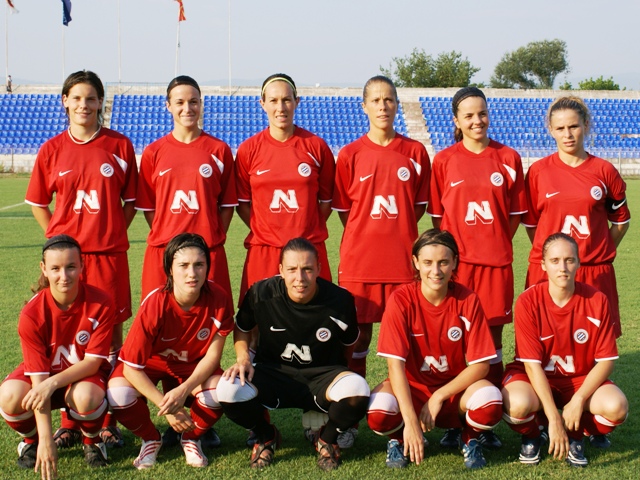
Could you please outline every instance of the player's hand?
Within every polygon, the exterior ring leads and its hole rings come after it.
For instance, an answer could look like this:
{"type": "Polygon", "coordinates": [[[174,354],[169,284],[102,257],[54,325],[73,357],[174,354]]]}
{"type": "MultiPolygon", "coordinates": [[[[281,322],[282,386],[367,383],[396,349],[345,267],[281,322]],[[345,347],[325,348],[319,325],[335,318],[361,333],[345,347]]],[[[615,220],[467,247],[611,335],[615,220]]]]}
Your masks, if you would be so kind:
{"type": "Polygon", "coordinates": [[[569,443],[562,419],[558,415],[558,418],[553,420],[549,419],[549,445],[548,454],[559,460],[564,460],[567,456],[569,449],[569,443]]]}
{"type": "Polygon", "coordinates": [[[583,405],[581,401],[575,399],[574,396],[564,407],[562,413],[565,428],[570,431],[578,431],[580,424],[581,417],[583,412],[583,405]]]}
{"type": "Polygon", "coordinates": [[[251,381],[254,375],[254,368],[250,360],[245,362],[237,362],[223,372],[222,377],[230,382],[234,382],[235,378],[238,377],[242,386],[244,386],[246,381],[251,381]]]}
{"type": "Polygon", "coordinates": [[[167,414],[165,417],[172,428],[178,433],[184,433],[193,430],[195,426],[190,416],[183,407],[175,414],[167,414]]]}
{"type": "Polygon", "coordinates": [[[440,411],[442,407],[442,403],[434,394],[424,406],[421,410],[419,418],[423,431],[428,431],[432,430],[435,426],[436,418],[440,411]]]}
{"type": "Polygon", "coordinates": [[[158,406],[159,410],[157,415],[161,416],[169,414],[175,414],[183,407],[189,393],[181,384],[180,386],[167,392],[158,406]]]}
{"type": "Polygon", "coordinates": [[[52,437],[45,439],[39,439],[35,467],[36,474],[40,469],[42,480],[52,480],[57,478],[57,460],[58,462],[57,448],[52,437]]]}
{"type": "Polygon", "coordinates": [[[411,461],[418,465],[421,463],[424,458],[424,441],[423,432],[420,425],[420,422],[416,421],[417,422],[406,423],[403,431],[404,447],[404,455],[409,457],[411,461]]]}
{"type": "Polygon", "coordinates": [[[22,407],[26,410],[31,410],[33,411],[42,409],[48,401],[56,388],[54,382],[48,378],[32,388],[24,397],[22,403],[22,407]]]}

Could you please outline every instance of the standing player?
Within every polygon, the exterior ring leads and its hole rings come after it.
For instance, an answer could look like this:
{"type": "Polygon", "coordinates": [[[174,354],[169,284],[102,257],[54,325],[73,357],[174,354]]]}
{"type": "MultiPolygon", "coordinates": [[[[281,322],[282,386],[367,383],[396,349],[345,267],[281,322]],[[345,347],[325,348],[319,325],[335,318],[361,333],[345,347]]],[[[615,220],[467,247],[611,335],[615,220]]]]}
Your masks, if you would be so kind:
{"type": "MultiPolygon", "coordinates": [[[[82,245],[84,270],[82,280],[107,291],[113,296],[116,307],[116,316],[110,360],[114,363],[122,343],[122,323],[131,316],[131,296],[127,252],[129,245],[126,231],[135,215],[134,205],[138,172],[133,146],[125,136],[102,126],[102,107],[104,96],[104,87],[98,76],[90,71],[78,71],[66,78],[62,90],[62,100],[69,122],[68,130],[45,142],[38,153],[26,195],[26,202],[32,206],[32,213],[48,238],[63,233],[73,236],[82,245]],[[53,215],[49,208],[55,192],[56,201],[53,215]]],[[[71,446],[81,439],[77,427],[63,415],[62,428],[56,432],[56,444],[63,448],[71,446]]],[[[122,435],[107,416],[101,436],[108,446],[123,446],[122,435]]]]}
{"type": "Polygon", "coordinates": [[[373,323],[380,322],[388,297],[395,288],[412,280],[413,274],[410,259],[411,247],[418,235],[417,222],[424,213],[428,195],[430,172],[430,161],[423,144],[396,133],[393,126],[398,107],[397,91],[391,80],[383,76],[375,76],[367,81],[363,91],[363,109],[369,120],[369,130],[367,134],[343,148],[339,153],[336,169],[336,184],[332,208],[338,212],[344,228],[340,249],[339,283],[355,296],[360,332],[349,367],[362,376],[366,376],[366,358],[371,340],[373,323]]]}
{"type": "Polygon", "coordinates": [[[233,308],[231,299],[221,287],[207,279],[211,265],[208,244],[197,234],[184,233],[173,238],[166,247],[163,262],[167,279],[165,289],[157,288],[145,298],[128,335],[109,383],[108,397],[118,421],[143,440],[139,456],[132,462],[137,469],[145,469],[153,467],[162,444],[161,436],[151,420],[147,400],[151,401],[159,408],[158,415],[164,415],[173,429],[182,434],[180,440],[188,466],[205,467],[209,461],[202,451],[200,438],[223,414],[217,399],[216,386],[221,374],[220,361],[226,337],[233,327],[233,308]],[[177,386],[163,394],[156,386],[158,381],[177,386]],[[187,401],[191,402],[190,413],[183,408],[187,401]]]}
{"type": "Polygon", "coordinates": [[[299,408],[328,414],[328,421],[315,439],[319,468],[329,472],[341,464],[340,448],[337,443],[338,433],[352,426],[365,415],[370,390],[364,378],[347,369],[348,347],[356,342],[358,333],[353,297],[346,291],[319,277],[318,251],[310,241],[298,237],[288,242],[282,249],[279,269],[280,275],[256,283],[249,289],[237,314],[234,335],[237,363],[226,370],[218,386],[218,397],[227,416],[236,423],[255,432],[257,439],[252,451],[250,464],[252,468],[262,468],[270,465],[281,438],[279,431],[265,418],[266,408],[299,408]],[[250,332],[257,327],[260,333],[254,364],[250,357],[249,348],[250,332]]]}
{"type": "Polygon", "coordinates": [[[277,274],[281,249],[292,237],[304,237],[313,243],[318,250],[322,267],[322,277],[330,281],[331,275],[324,241],[329,237],[326,222],[331,212],[335,166],[333,155],[327,144],[320,138],[294,124],[294,114],[300,100],[293,80],[287,75],[279,73],[270,76],[263,82],[260,103],[268,118],[269,127],[240,144],[236,158],[237,187],[239,204],[236,212],[251,230],[245,241],[247,252],[240,289],[240,306],[247,289],[255,282],[277,274]]]}
{"type": "MultiPolygon", "coordinates": [[[[520,156],[516,151],[490,139],[487,133],[490,123],[485,94],[476,87],[466,87],[457,91],[452,100],[455,144],[437,154],[434,158],[428,212],[433,218],[434,226],[451,232],[460,246],[460,257],[456,281],[474,291],[481,301],[492,335],[497,355],[491,362],[488,378],[497,388],[501,387],[503,369],[502,354],[502,334],[504,324],[511,323],[514,291],[512,240],[526,206],[523,171],[520,156]]],[[[502,445],[498,437],[490,430],[480,434],[480,441],[486,448],[498,448],[502,445]]],[[[440,443],[445,447],[457,449],[459,430],[447,430],[440,443]]]]}
{"type": "Polygon", "coordinates": [[[559,459],[566,459],[571,466],[584,468],[587,464],[583,449],[583,434],[605,436],[625,421],[628,411],[628,402],[621,390],[608,379],[618,357],[613,324],[610,317],[610,305],[605,295],[589,285],[574,281],[580,266],[577,241],[567,235],[557,232],[543,242],[541,268],[548,274],[548,280],[528,288],[516,301],[515,333],[516,347],[515,361],[507,366],[503,388],[505,419],[512,429],[522,435],[520,463],[534,465],[540,462],[540,451],[543,441],[538,422],[538,414],[543,412],[548,420],[549,449],[548,453],[559,459]]]}
{"type": "Polygon", "coordinates": [[[83,265],[80,246],[71,236],[55,235],[45,243],[40,264],[41,275],[35,296],[26,304],[20,315],[18,330],[22,345],[23,361],[4,381],[0,387],[0,412],[9,426],[19,433],[23,440],[18,447],[18,465],[23,468],[42,469],[42,479],[57,478],[57,448],[52,434],[51,411],[63,407],[68,409],[69,414],[80,427],[85,459],[91,467],[107,466],[106,448],[99,435],[108,405],[105,397],[106,383],[111,367],[108,361],[115,311],[111,297],[105,292],[80,280],[83,265]]]}
{"type": "MultiPolygon", "coordinates": [[[[613,265],[617,249],[629,227],[630,213],[626,200],[626,185],[611,162],[590,155],[584,148],[584,140],[589,131],[590,117],[588,109],[580,98],[571,96],[557,98],[548,109],[547,120],[550,132],[556,142],[558,152],[534,163],[527,172],[526,183],[530,211],[522,218],[533,245],[530,255],[526,286],[532,285],[547,278],[540,266],[542,258],[542,244],[549,235],[559,231],[573,237],[578,244],[581,266],[577,274],[577,281],[592,285],[604,293],[611,303],[611,315],[616,337],[622,335],[615,273],[613,265]]],[[[608,440],[600,438],[601,447],[608,447],[608,440]]]]}
{"type": "Polygon", "coordinates": [[[230,298],[232,294],[224,244],[234,208],[237,204],[232,152],[227,144],[203,131],[198,125],[201,113],[202,103],[200,87],[194,79],[188,76],[178,76],[171,81],[167,88],[166,107],[173,117],[174,125],[173,131],[149,145],[144,151],[141,161],[136,209],[142,210],[151,229],[147,239],[148,246],[145,253],[142,278],[142,295],[143,299],[153,290],[167,282],[163,266],[163,256],[166,245],[177,233],[192,232],[202,235],[210,249],[212,266],[209,278],[221,286],[230,298]]]}
{"type": "Polygon", "coordinates": [[[418,465],[424,457],[424,445],[423,432],[438,427],[463,427],[460,444],[466,468],[481,468],[486,464],[478,437],[480,432],[488,431],[500,422],[502,411],[502,398],[499,390],[486,379],[490,360],[496,356],[495,350],[479,299],[471,290],[451,280],[458,264],[458,246],[449,232],[432,229],[423,233],[414,244],[411,258],[420,280],[398,287],[390,297],[381,324],[377,354],[387,359],[389,378],[372,390],[368,414],[369,427],[376,433],[389,436],[386,465],[393,468],[403,468],[412,460],[418,465]]]}

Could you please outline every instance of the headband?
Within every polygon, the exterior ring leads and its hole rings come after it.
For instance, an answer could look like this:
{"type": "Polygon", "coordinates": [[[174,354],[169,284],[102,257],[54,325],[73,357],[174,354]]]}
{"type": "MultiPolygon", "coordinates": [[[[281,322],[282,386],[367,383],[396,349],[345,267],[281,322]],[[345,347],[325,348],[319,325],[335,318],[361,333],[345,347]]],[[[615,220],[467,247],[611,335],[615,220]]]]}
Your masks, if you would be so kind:
{"type": "Polygon", "coordinates": [[[454,96],[452,100],[452,109],[455,116],[457,108],[460,103],[467,98],[472,97],[481,97],[486,103],[486,98],[483,92],[479,88],[473,87],[466,87],[459,90],[454,96]]]}
{"type": "Polygon", "coordinates": [[[57,235],[47,240],[43,247],[42,251],[43,255],[45,251],[57,245],[64,244],[71,245],[76,248],[80,251],[80,247],[77,241],[72,237],[67,235],[61,234],[62,235],[57,235]]]}
{"type": "Polygon", "coordinates": [[[262,88],[261,95],[261,97],[264,96],[264,93],[267,86],[272,83],[276,81],[283,81],[289,84],[291,87],[293,91],[294,97],[297,97],[297,90],[294,84],[289,80],[283,77],[274,77],[266,82],[262,88]]]}

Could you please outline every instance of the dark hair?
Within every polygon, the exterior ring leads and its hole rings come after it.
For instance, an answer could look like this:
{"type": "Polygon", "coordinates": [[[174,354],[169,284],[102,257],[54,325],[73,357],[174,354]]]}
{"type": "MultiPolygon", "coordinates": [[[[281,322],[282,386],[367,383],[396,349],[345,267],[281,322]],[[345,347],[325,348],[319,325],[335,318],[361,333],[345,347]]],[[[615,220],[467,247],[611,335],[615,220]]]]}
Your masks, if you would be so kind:
{"type": "MultiPolygon", "coordinates": [[[[479,97],[483,99],[486,105],[487,100],[483,92],[479,88],[475,87],[465,87],[458,90],[452,99],[452,112],[455,118],[457,117],[458,109],[460,103],[464,100],[470,97],[479,97]]],[[[454,127],[454,140],[456,143],[461,141],[463,137],[462,131],[458,127],[454,127]]]]}
{"type": "Polygon", "coordinates": [[[542,255],[543,261],[546,256],[548,249],[552,243],[559,240],[563,240],[569,243],[573,248],[577,259],[579,262],[579,248],[577,243],[575,239],[568,235],[560,232],[550,235],[544,242],[542,248],[542,255]]]}
{"type": "Polygon", "coordinates": [[[585,133],[588,134],[590,126],[590,113],[588,108],[582,99],[576,96],[569,95],[560,97],[553,101],[547,112],[546,119],[547,127],[551,129],[551,118],[554,112],[565,110],[571,110],[577,113],[584,123],[586,129],[585,133]]]}
{"type": "MultiPolygon", "coordinates": [[[[211,266],[211,259],[209,249],[203,237],[197,234],[191,233],[183,233],[177,235],[170,240],[165,249],[163,257],[163,266],[167,279],[164,290],[173,292],[173,281],[171,271],[174,258],[179,251],[185,248],[197,248],[201,250],[205,257],[206,261],[206,275],[207,279],[211,266]]],[[[206,278],[202,289],[208,289],[206,278]]]]}
{"type": "MultiPolygon", "coordinates": [[[[45,243],[42,250],[42,262],[46,264],[45,259],[45,251],[54,250],[60,251],[70,249],[77,249],[80,257],[81,253],[81,249],[79,244],[72,236],[61,234],[49,238],[45,243]]],[[[32,288],[32,292],[36,293],[49,287],[49,279],[41,272],[36,285],[32,288]]]]}
{"type": "MultiPolygon", "coordinates": [[[[431,228],[422,233],[414,243],[412,249],[412,256],[417,258],[421,249],[426,246],[431,245],[441,245],[448,248],[452,252],[454,259],[459,259],[459,250],[456,242],[453,236],[450,232],[436,228],[431,228]]],[[[454,272],[457,270],[457,263],[454,272]]]]}
{"type": "MultiPolygon", "coordinates": [[[[68,96],[71,88],[78,84],[89,84],[96,90],[98,97],[101,101],[104,100],[105,95],[104,86],[98,75],[91,71],[86,70],[78,71],[71,74],[67,77],[63,84],[61,96],[68,96]]],[[[103,114],[101,109],[98,113],[98,122],[101,126],[103,122],[103,114]]],[[[69,116],[68,108],[64,109],[68,118],[69,116]]]]}
{"type": "Polygon", "coordinates": [[[398,97],[397,90],[392,80],[385,76],[381,75],[377,75],[370,78],[366,83],[363,89],[363,102],[366,102],[366,100],[370,86],[375,83],[384,83],[388,85],[392,89],[396,102],[399,102],[398,97]]]}
{"type": "Polygon", "coordinates": [[[201,90],[197,82],[191,76],[182,75],[174,78],[169,84],[167,88],[166,101],[169,102],[170,100],[170,92],[176,87],[182,85],[187,85],[192,87],[196,89],[201,96],[201,90]]]}
{"type": "Polygon", "coordinates": [[[297,92],[297,88],[294,81],[289,75],[282,73],[277,73],[271,75],[265,79],[262,85],[261,90],[261,97],[263,101],[265,98],[265,88],[271,83],[278,81],[283,81],[289,84],[292,89],[294,99],[298,99],[297,92]]]}
{"type": "Polygon", "coordinates": [[[318,262],[319,260],[319,256],[318,251],[314,244],[305,238],[301,237],[297,237],[288,241],[286,245],[281,249],[279,263],[282,264],[284,256],[288,251],[305,252],[312,253],[318,262]]]}

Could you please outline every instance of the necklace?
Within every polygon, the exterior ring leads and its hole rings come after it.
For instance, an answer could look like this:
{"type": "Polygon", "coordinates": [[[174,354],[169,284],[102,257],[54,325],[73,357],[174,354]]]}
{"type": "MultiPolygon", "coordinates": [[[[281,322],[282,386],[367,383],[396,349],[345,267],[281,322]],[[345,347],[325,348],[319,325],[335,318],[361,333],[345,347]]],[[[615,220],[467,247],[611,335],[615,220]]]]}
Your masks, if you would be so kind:
{"type": "Polygon", "coordinates": [[[71,139],[75,144],[82,145],[89,143],[91,141],[97,136],[101,129],[100,125],[94,134],[87,140],[85,141],[80,141],[75,138],[71,133],[70,126],[68,129],[68,134],[71,139]]]}

